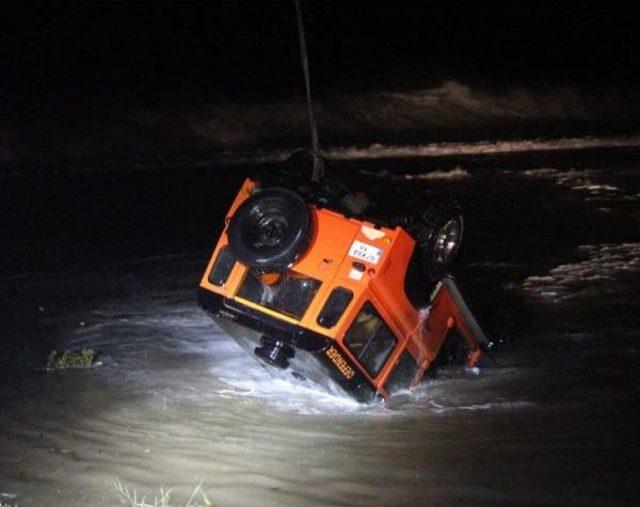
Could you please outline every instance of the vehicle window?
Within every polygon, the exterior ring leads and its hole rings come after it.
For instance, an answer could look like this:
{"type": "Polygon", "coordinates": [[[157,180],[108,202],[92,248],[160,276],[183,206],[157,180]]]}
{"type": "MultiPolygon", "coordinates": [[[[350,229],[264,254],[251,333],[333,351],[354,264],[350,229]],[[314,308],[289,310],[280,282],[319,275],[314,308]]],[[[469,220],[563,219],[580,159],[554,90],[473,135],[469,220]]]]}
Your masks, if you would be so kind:
{"type": "Polygon", "coordinates": [[[252,273],[248,272],[237,294],[238,296],[268,308],[299,320],[307,309],[321,284],[321,282],[312,278],[305,277],[294,272],[288,271],[283,273],[276,283],[269,285],[263,282],[252,273]]]}
{"type": "Polygon", "coordinates": [[[342,287],[335,287],[332,291],[319,315],[317,319],[318,324],[326,328],[331,328],[336,324],[353,298],[353,292],[342,287]]]}
{"type": "Polygon", "coordinates": [[[209,281],[216,286],[221,286],[225,284],[232,269],[236,261],[235,257],[231,251],[231,249],[226,246],[221,248],[210,274],[209,281]]]}
{"type": "Polygon", "coordinates": [[[400,360],[391,373],[386,383],[386,388],[388,393],[391,394],[402,389],[409,388],[415,376],[419,369],[419,366],[411,354],[405,349],[400,356],[400,360]]]}
{"type": "Polygon", "coordinates": [[[371,377],[376,377],[395,346],[397,340],[394,334],[382,319],[371,303],[366,302],[345,335],[344,343],[357,358],[371,377]]]}

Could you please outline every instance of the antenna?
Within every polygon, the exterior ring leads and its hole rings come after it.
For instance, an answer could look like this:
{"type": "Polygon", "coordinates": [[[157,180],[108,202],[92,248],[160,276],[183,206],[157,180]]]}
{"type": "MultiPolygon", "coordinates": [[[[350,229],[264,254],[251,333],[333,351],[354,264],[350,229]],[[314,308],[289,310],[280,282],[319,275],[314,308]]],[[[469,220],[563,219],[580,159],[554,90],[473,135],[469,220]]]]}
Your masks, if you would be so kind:
{"type": "Polygon", "coordinates": [[[320,181],[324,176],[325,169],[323,160],[320,155],[320,147],[317,127],[314,116],[311,94],[310,78],[308,60],[305,35],[302,17],[302,13],[299,0],[295,0],[296,7],[301,60],[305,80],[306,94],[310,128],[312,148],[313,164],[311,179],[314,183],[320,181]]]}

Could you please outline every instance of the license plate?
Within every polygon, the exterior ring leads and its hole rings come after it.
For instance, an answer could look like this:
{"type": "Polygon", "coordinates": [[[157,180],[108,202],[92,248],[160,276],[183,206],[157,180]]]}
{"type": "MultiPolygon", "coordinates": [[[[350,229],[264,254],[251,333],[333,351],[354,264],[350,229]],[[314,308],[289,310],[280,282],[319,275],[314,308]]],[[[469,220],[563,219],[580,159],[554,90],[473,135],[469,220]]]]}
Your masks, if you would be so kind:
{"type": "Polygon", "coordinates": [[[377,264],[383,253],[383,249],[355,240],[351,246],[349,252],[349,256],[366,262],[372,264],[377,264]]]}

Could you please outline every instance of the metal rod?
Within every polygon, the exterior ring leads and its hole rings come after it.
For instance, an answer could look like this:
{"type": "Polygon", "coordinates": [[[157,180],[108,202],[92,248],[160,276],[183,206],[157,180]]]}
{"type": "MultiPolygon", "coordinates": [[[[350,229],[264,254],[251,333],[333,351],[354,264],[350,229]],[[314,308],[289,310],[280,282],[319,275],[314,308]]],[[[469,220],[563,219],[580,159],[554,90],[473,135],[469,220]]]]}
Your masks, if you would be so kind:
{"type": "Polygon", "coordinates": [[[301,59],[305,82],[307,103],[310,127],[313,161],[313,168],[311,177],[312,181],[317,182],[324,177],[324,162],[320,155],[320,147],[317,126],[315,121],[311,95],[311,90],[309,68],[304,28],[302,18],[302,13],[299,0],[295,0],[297,17],[301,59]]]}

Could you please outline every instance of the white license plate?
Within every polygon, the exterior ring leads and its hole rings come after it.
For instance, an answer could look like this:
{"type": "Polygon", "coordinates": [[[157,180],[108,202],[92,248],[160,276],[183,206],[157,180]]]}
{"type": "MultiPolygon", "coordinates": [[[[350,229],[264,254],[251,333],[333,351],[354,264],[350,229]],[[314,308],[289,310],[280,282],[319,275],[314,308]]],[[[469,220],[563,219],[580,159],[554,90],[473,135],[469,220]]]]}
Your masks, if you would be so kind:
{"type": "Polygon", "coordinates": [[[377,264],[383,253],[383,249],[355,240],[352,244],[349,251],[349,256],[359,259],[371,264],[377,264]]]}

